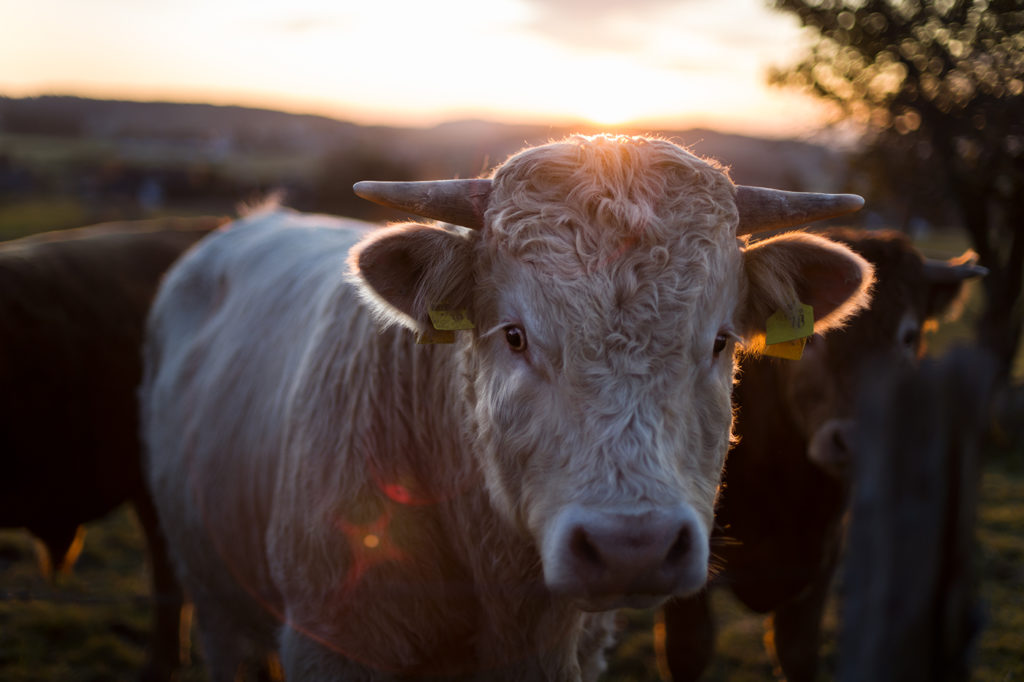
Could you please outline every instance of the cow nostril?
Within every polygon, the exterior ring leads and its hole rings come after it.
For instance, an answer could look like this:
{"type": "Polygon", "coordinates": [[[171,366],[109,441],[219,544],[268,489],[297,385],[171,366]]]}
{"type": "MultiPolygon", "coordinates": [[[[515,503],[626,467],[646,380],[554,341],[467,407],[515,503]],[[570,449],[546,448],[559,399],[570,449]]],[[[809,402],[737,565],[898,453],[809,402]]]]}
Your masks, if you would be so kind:
{"type": "Polygon", "coordinates": [[[574,530],[570,542],[570,550],[574,556],[586,563],[597,565],[601,565],[603,561],[600,553],[590,540],[587,535],[586,531],[582,527],[574,530]]]}
{"type": "Polygon", "coordinates": [[[688,524],[680,530],[674,542],[666,555],[665,559],[667,563],[672,564],[680,562],[690,553],[692,542],[691,532],[688,524]]]}

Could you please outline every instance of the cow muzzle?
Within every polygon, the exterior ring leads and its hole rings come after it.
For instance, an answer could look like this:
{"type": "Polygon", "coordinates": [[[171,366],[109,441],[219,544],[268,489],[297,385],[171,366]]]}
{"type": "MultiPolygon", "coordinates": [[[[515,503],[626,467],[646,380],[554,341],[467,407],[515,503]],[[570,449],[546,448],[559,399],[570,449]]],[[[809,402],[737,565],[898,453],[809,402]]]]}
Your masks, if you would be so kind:
{"type": "Polygon", "coordinates": [[[856,431],[856,424],[853,420],[835,418],[827,421],[819,427],[812,437],[808,447],[808,458],[837,480],[844,481],[848,480],[853,462],[853,449],[856,431]]]}
{"type": "Polygon", "coordinates": [[[624,607],[645,608],[654,606],[670,596],[692,594],[706,583],[709,549],[708,537],[694,510],[689,505],[681,505],[638,512],[611,511],[574,505],[563,510],[552,524],[543,548],[544,576],[547,586],[554,594],[570,598],[585,610],[600,611],[624,607]]]}

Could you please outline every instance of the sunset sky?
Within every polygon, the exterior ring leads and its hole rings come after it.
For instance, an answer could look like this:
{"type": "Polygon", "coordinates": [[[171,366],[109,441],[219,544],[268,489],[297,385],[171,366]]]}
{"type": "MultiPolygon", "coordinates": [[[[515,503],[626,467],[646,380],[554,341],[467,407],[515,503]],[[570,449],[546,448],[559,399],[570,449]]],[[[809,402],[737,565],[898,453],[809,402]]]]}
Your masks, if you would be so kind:
{"type": "Polygon", "coordinates": [[[265,107],[326,115],[362,123],[427,126],[451,119],[484,118],[508,122],[561,123],[584,120],[611,127],[628,122],[669,129],[698,126],[765,135],[800,135],[813,131],[824,118],[813,99],[765,85],[768,67],[792,62],[807,43],[794,17],[766,9],[766,0],[203,0],[0,0],[0,95],[72,94],[92,97],[205,102],[265,107]]]}

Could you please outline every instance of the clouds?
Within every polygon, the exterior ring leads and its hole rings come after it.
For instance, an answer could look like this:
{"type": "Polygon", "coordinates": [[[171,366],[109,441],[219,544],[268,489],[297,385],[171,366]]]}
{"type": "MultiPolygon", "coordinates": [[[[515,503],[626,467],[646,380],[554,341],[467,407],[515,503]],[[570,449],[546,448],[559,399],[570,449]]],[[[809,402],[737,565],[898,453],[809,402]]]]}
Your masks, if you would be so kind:
{"type": "MultiPolygon", "coordinates": [[[[678,0],[633,0],[629,3],[618,0],[524,0],[535,15],[526,27],[533,32],[575,49],[602,51],[638,50],[643,48],[645,28],[650,26],[676,6],[680,4],[678,0]]],[[[699,3],[703,0],[690,0],[699,3]]]]}
{"type": "Polygon", "coordinates": [[[769,63],[785,62],[798,42],[799,28],[793,18],[768,9],[763,0],[631,0],[520,0],[530,13],[522,26],[525,30],[568,51],[598,55],[615,53],[637,65],[667,71],[683,71],[694,74],[743,70],[763,73],[769,63]]]}
{"type": "Polygon", "coordinates": [[[633,0],[629,3],[618,0],[522,0],[533,12],[533,19],[529,25],[529,29],[572,48],[599,51],[620,51],[647,52],[652,43],[668,32],[674,33],[678,44],[691,39],[696,30],[704,30],[710,35],[720,34],[745,13],[736,1],[723,3],[719,0],[633,0]]]}

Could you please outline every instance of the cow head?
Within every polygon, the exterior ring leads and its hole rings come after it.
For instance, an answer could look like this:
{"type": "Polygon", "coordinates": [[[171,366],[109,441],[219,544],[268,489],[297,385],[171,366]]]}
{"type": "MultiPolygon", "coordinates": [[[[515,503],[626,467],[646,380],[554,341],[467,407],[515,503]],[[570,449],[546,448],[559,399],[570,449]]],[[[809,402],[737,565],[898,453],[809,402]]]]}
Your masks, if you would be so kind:
{"type": "Polygon", "coordinates": [[[421,332],[429,328],[428,308],[441,302],[467,311],[476,326],[459,341],[472,444],[496,510],[538,548],[547,587],[589,609],[652,605],[668,595],[692,593],[705,583],[713,508],[732,425],[731,393],[737,344],[757,344],[772,312],[798,299],[815,307],[816,330],[823,332],[863,306],[872,275],[870,265],[843,246],[807,234],[782,236],[748,247],[737,233],[856,209],[860,198],[796,195],[734,186],[722,169],[662,139],[580,136],[520,152],[498,168],[490,179],[441,183],[357,186],[359,193],[433,218],[457,220],[475,230],[415,224],[390,227],[367,237],[350,255],[354,278],[383,319],[421,332]]]}
{"type": "Polygon", "coordinates": [[[787,408],[807,442],[809,459],[836,477],[845,481],[850,465],[850,448],[857,429],[854,416],[862,392],[870,389],[870,377],[883,375],[917,361],[923,350],[924,330],[951,307],[959,295],[965,280],[985,274],[986,270],[974,264],[976,257],[971,251],[948,261],[925,260],[904,234],[895,232],[863,232],[845,229],[831,229],[823,234],[830,239],[844,243],[867,259],[875,269],[875,281],[872,305],[850,319],[847,325],[825,337],[815,336],[808,344],[800,361],[779,367],[784,374],[787,408]]]}

